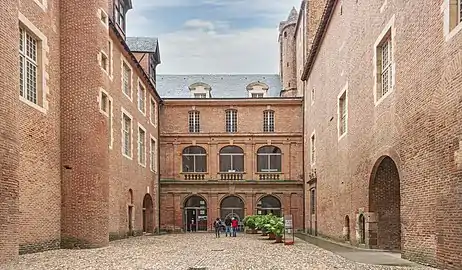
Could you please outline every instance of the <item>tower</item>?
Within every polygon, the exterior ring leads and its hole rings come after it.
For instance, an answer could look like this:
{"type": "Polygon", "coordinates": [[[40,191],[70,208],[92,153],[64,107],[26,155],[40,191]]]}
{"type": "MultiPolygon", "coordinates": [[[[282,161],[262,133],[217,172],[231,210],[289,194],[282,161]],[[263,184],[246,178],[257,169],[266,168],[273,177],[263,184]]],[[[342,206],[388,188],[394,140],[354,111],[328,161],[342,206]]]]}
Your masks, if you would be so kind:
{"type": "Polygon", "coordinates": [[[297,92],[296,75],[296,52],[295,35],[296,25],[298,17],[298,13],[294,7],[293,7],[286,21],[281,21],[279,28],[280,59],[280,75],[283,87],[281,92],[281,96],[287,97],[296,96],[297,92]]]}
{"type": "Polygon", "coordinates": [[[108,137],[106,131],[107,120],[100,114],[97,99],[99,95],[99,88],[104,86],[107,80],[106,75],[100,66],[102,50],[108,51],[108,30],[100,21],[100,8],[108,13],[108,0],[67,0],[60,2],[61,49],[60,53],[61,79],[60,85],[61,97],[61,143],[62,191],[61,244],[62,248],[89,248],[105,246],[109,243],[108,221],[109,185],[109,162],[108,137]]]}
{"type": "Polygon", "coordinates": [[[19,179],[18,172],[19,160],[18,125],[17,119],[19,102],[20,76],[19,68],[11,68],[18,66],[19,31],[18,18],[18,1],[5,1],[2,5],[2,14],[0,22],[0,34],[2,38],[0,41],[0,56],[3,62],[0,68],[0,89],[2,89],[2,95],[0,99],[0,114],[4,120],[0,122],[0,264],[7,261],[17,259],[18,255],[19,237],[18,231],[19,211],[19,179]]]}

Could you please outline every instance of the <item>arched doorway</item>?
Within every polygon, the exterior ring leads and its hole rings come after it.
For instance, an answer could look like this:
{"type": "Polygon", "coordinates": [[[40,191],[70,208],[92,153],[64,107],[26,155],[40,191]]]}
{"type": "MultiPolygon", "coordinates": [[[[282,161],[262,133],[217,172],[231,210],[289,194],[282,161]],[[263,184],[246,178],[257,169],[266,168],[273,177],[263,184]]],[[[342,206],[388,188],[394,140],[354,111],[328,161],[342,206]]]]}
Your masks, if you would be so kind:
{"type": "Polygon", "coordinates": [[[345,218],[344,227],[345,241],[349,242],[350,240],[350,219],[348,215],[346,215],[345,218]]]}
{"type": "Polygon", "coordinates": [[[143,202],[143,209],[142,207],[143,215],[143,233],[152,233],[154,228],[153,223],[153,203],[150,194],[146,194],[144,197],[143,202]]]}
{"type": "Polygon", "coordinates": [[[257,206],[257,214],[262,215],[270,214],[270,213],[277,216],[281,216],[282,214],[281,207],[281,203],[279,199],[271,195],[268,195],[263,197],[258,201],[257,206]]]}
{"type": "Polygon", "coordinates": [[[207,231],[207,204],[205,199],[199,196],[191,196],[185,201],[184,206],[184,217],[183,215],[184,223],[184,230],[189,232],[202,231],[207,231]]]}
{"type": "Polygon", "coordinates": [[[376,215],[377,226],[373,226],[369,234],[368,245],[372,248],[391,250],[401,250],[401,232],[400,209],[400,180],[398,170],[394,161],[389,156],[384,156],[378,160],[372,174],[369,189],[369,212],[376,215]]]}
{"type": "Polygon", "coordinates": [[[244,203],[242,199],[236,196],[228,196],[221,201],[220,208],[220,218],[224,221],[228,218],[235,218],[238,220],[239,224],[239,229],[241,230],[243,225],[241,221],[244,217],[245,213],[244,212],[244,203]]]}

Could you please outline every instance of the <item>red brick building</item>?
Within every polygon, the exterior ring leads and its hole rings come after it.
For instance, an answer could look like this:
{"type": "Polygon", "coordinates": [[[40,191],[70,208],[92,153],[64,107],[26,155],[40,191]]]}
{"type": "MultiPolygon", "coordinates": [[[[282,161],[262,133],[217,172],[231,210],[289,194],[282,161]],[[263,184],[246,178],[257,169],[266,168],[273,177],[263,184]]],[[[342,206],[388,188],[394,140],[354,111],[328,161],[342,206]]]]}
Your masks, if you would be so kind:
{"type": "Polygon", "coordinates": [[[157,39],[125,39],[125,14],[131,7],[131,1],[95,1],[23,0],[2,2],[0,55],[4,61],[0,72],[2,120],[0,150],[1,161],[0,196],[0,262],[14,260],[20,254],[64,247],[98,247],[106,245],[109,240],[154,231],[158,226],[158,140],[159,136],[158,113],[161,100],[155,89],[155,67],[160,62],[157,39]],[[136,58],[145,53],[147,61],[140,63],[136,58]]]}
{"type": "Polygon", "coordinates": [[[161,168],[160,177],[161,195],[160,224],[161,228],[170,231],[210,230],[215,218],[237,217],[240,221],[247,215],[269,213],[294,215],[295,228],[302,229],[303,225],[302,118],[302,98],[280,98],[281,84],[277,75],[195,75],[185,76],[165,75],[158,78],[158,83],[161,95],[166,97],[160,114],[161,122],[161,168]]]}
{"type": "Polygon", "coordinates": [[[297,77],[298,92],[304,95],[305,225],[309,233],[368,248],[398,250],[404,258],[446,269],[462,269],[462,227],[462,180],[461,145],[462,45],[461,0],[419,1],[356,1],[310,0],[303,1],[295,30],[297,77]]]}

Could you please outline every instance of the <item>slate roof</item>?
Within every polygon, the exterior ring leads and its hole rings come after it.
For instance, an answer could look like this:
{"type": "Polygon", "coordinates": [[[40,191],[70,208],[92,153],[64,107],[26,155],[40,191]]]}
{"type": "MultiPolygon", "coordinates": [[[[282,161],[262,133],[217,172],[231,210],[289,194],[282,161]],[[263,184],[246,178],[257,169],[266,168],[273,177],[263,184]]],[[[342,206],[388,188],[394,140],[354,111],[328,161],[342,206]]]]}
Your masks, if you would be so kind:
{"type": "Polygon", "coordinates": [[[141,52],[154,53],[157,51],[158,47],[158,39],[154,37],[126,37],[126,42],[132,52],[141,52]]]}
{"type": "Polygon", "coordinates": [[[219,74],[211,75],[158,75],[156,81],[156,87],[157,91],[162,98],[191,98],[191,93],[189,89],[189,86],[195,83],[205,83],[211,86],[212,89],[210,93],[212,98],[248,98],[248,92],[246,88],[250,83],[257,82],[262,82],[269,86],[267,97],[279,97],[282,86],[279,75],[269,74],[224,75],[219,74]]]}

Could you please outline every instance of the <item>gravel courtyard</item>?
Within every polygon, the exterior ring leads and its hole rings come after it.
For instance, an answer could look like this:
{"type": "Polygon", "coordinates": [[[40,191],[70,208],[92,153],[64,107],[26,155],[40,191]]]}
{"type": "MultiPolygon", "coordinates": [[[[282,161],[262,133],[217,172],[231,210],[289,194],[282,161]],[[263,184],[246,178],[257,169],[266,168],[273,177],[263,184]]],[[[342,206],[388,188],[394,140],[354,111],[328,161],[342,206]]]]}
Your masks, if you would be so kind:
{"type": "Polygon", "coordinates": [[[198,233],[140,237],[112,242],[105,248],[89,250],[58,250],[20,256],[18,264],[3,267],[2,269],[44,269],[48,270],[57,269],[114,269],[179,270],[198,269],[202,267],[207,270],[224,269],[259,269],[263,270],[274,269],[288,270],[297,269],[320,269],[324,270],[335,269],[432,269],[423,267],[413,268],[368,265],[352,262],[342,257],[298,239],[294,246],[285,246],[281,244],[272,244],[273,241],[265,240],[257,235],[241,235],[236,238],[222,237],[216,240],[213,234],[198,233]]]}

